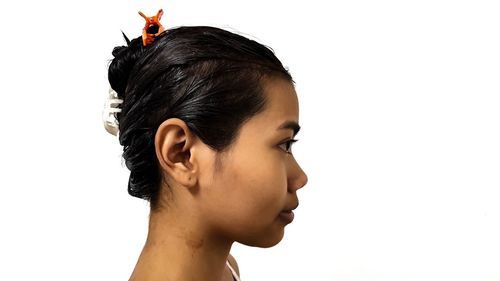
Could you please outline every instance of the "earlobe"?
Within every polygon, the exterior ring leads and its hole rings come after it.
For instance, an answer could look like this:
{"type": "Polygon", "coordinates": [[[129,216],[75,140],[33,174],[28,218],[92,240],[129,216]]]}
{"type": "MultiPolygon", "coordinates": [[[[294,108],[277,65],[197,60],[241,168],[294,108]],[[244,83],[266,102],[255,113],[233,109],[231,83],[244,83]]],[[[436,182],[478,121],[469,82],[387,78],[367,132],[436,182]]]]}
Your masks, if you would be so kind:
{"type": "Polygon", "coordinates": [[[192,148],[194,141],[194,137],[185,123],[185,122],[177,118],[170,118],[162,123],[157,130],[155,137],[155,150],[158,161],[163,171],[170,177],[184,186],[190,187],[196,185],[196,179],[197,167],[192,154],[192,148]]]}

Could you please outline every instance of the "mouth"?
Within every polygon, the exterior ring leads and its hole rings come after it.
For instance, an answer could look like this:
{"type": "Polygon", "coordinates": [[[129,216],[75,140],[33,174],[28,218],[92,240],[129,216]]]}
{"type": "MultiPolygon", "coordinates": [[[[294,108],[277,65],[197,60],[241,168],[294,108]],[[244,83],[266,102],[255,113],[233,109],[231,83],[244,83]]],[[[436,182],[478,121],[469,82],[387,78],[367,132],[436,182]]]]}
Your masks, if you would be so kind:
{"type": "Polygon", "coordinates": [[[294,210],[299,206],[299,202],[297,201],[298,202],[294,205],[286,208],[279,213],[279,218],[286,222],[287,223],[291,223],[294,219],[294,214],[293,210],[294,210]]]}

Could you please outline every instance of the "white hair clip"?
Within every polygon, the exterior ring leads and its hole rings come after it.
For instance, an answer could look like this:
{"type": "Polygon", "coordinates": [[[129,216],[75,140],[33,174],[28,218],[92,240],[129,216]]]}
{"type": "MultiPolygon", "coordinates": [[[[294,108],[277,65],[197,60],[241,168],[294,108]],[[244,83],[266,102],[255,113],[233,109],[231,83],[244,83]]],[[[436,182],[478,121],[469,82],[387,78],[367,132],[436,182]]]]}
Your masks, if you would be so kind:
{"type": "Polygon", "coordinates": [[[105,103],[103,113],[103,123],[106,131],[113,135],[118,136],[119,132],[118,122],[115,117],[115,113],[121,112],[121,109],[117,107],[124,101],[118,98],[118,93],[111,88],[109,90],[109,94],[108,98],[105,103]]]}

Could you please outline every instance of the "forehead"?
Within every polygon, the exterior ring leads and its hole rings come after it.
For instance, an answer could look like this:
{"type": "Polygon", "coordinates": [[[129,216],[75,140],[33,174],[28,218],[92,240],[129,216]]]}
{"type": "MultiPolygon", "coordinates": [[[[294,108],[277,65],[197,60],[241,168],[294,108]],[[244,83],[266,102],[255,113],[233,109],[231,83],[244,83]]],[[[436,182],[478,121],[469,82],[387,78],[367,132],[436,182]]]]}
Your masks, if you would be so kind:
{"type": "Polygon", "coordinates": [[[265,79],[263,83],[265,93],[267,100],[267,108],[262,115],[270,120],[267,120],[274,123],[271,125],[277,125],[287,120],[298,122],[299,114],[299,107],[296,93],[293,84],[285,79],[277,78],[273,78],[271,79],[265,79]],[[271,119],[277,119],[273,121],[271,119]]]}
{"type": "Polygon", "coordinates": [[[299,123],[299,111],[297,95],[292,83],[280,78],[271,79],[267,78],[263,83],[263,88],[266,99],[266,106],[265,110],[252,117],[241,129],[238,143],[247,150],[249,146],[255,146],[256,138],[263,141],[274,140],[278,135],[283,136],[282,133],[290,134],[294,130],[284,130],[278,128],[286,121],[290,121],[299,123]]]}

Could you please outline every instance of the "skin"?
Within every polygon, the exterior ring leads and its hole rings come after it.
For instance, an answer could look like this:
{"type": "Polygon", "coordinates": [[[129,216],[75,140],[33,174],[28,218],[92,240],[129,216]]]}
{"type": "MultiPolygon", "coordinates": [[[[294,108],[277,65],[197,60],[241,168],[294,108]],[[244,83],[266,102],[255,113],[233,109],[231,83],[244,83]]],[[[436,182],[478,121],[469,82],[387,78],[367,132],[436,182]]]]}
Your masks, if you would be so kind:
{"type": "Polygon", "coordinates": [[[222,168],[217,172],[214,167],[216,153],[194,135],[182,120],[175,118],[168,119],[161,124],[155,137],[156,154],[165,180],[160,193],[160,208],[150,214],[149,232],[147,240],[130,280],[145,280],[226,281],[233,280],[226,264],[228,259],[239,274],[236,261],[230,254],[231,245],[236,241],[246,245],[265,248],[274,246],[282,240],[287,222],[278,217],[281,211],[295,207],[298,203],[297,191],[307,183],[307,176],[296,161],[286,141],[293,139],[294,133],[292,129],[276,129],[286,120],[298,122],[299,115],[298,98],[292,83],[279,78],[268,78],[264,84],[267,101],[267,109],[256,115],[244,124],[235,142],[227,152],[221,155],[222,168]]]}

